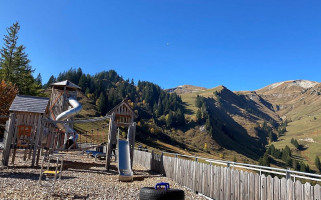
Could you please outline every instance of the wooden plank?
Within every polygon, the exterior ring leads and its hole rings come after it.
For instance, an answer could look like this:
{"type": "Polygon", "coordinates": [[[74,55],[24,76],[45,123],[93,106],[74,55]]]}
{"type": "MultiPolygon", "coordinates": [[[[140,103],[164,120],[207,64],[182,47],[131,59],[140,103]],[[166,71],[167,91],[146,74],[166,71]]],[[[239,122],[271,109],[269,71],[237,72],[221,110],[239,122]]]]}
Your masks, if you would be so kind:
{"type": "Polygon", "coordinates": [[[255,200],[253,199],[255,199],[255,177],[253,173],[249,173],[249,199],[255,200]]]}
{"type": "Polygon", "coordinates": [[[260,200],[261,188],[261,184],[259,183],[261,183],[259,174],[257,173],[254,174],[255,184],[255,196],[254,200],[260,200]]]}
{"type": "Polygon", "coordinates": [[[259,199],[264,200],[266,200],[266,177],[263,173],[260,178],[261,180],[261,195],[260,193],[261,198],[259,199]]]}
{"type": "Polygon", "coordinates": [[[266,196],[267,200],[273,200],[273,179],[269,174],[266,179],[267,184],[265,185],[267,185],[266,190],[266,194],[267,194],[266,196]]]}
{"type": "Polygon", "coordinates": [[[246,191],[245,183],[246,185],[244,176],[244,171],[240,171],[240,181],[239,179],[240,185],[240,200],[245,200],[246,198],[246,192],[245,189],[246,191]]]}
{"type": "Polygon", "coordinates": [[[276,175],[273,180],[274,196],[273,194],[274,199],[280,199],[280,188],[281,190],[280,186],[281,188],[280,181],[280,180],[276,175]]]}
{"type": "Polygon", "coordinates": [[[220,199],[220,182],[221,178],[219,177],[221,177],[220,172],[220,168],[219,166],[215,166],[215,194],[214,199],[220,199]]]}
{"type": "Polygon", "coordinates": [[[225,180],[224,172],[226,168],[222,167],[219,168],[221,168],[220,171],[221,169],[220,173],[221,171],[220,176],[220,199],[221,199],[223,200],[225,195],[224,192],[225,192],[224,189],[224,178],[225,180]]]}
{"type": "Polygon", "coordinates": [[[321,190],[320,192],[321,188],[319,184],[318,184],[314,186],[314,199],[317,200],[321,200],[321,190]]]}
{"type": "Polygon", "coordinates": [[[196,163],[197,162],[193,161],[193,188],[192,188],[195,194],[196,190],[196,163]]]}
{"type": "Polygon", "coordinates": [[[235,199],[235,170],[231,168],[230,173],[230,178],[231,176],[230,181],[230,199],[233,200],[235,199]]]}
{"type": "Polygon", "coordinates": [[[4,148],[2,156],[2,163],[4,166],[8,166],[9,162],[9,158],[11,150],[10,150],[13,139],[14,134],[13,134],[15,130],[16,116],[14,113],[11,113],[9,117],[9,119],[6,123],[6,126],[4,136],[4,148]]]}
{"type": "Polygon", "coordinates": [[[36,134],[36,138],[34,143],[33,143],[34,145],[32,159],[32,163],[31,165],[32,167],[35,166],[36,154],[38,148],[39,140],[41,132],[40,131],[41,125],[42,115],[39,115],[38,118],[37,129],[36,134]]]}
{"type": "Polygon", "coordinates": [[[312,197],[311,184],[307,182],[307,183],[304,184],[304,199],[307,200],[311,200],[312,197]]]}
{"type": "Polygon", "coordinates": [[[201,171],[200,175],[201,181],[201,187],[200,192],[203,194],[207,193],[205,191],[205,172],[204,174],[205,170],[204,172],[205,165],[203,162],[201,165],[201,171]]]}
{"type": "Polygon", "coordinates": [[[226,171],[225,186],[225,199],[227,200],[231,200],[231,168],[229,167],[224,171],[226,171]]]}
{"type": "Polygon", "coordinates": [[[280,199],[282,200],[286,200],[287,198],[287,182],[286,178],[283,177],[280,181],[280,199]]]}
{"type": "Polygon", "coordinates": [[[211,179],[212,181],[211,175],[212,177],[211,168],[212,170],[211,166],[212,167],[211,165],[207,165],[207,196],[210,197],[211,197],[211,183],[212,185],[211,179]]]}
{"type": "Polygon", "coordinates": [[[209,175],[210,181],[210,195],[209,197],[213,199],[214,197],[214,172],[215,174],[214,169],[214,167],[211,163],[210,168],[210,177],[209,175]]]}
{"type": "Polygon", "coordinates": [[[240,171],[238,170],[234,170],[234,175],[235,179],[234,186],[234,192],[235,200],[240,200],[240,171]]]}
{"type": "Polygon", "coordinates": [[[288,179],[287,182],[287,199],[290,200],[294,200],[294,187],[293,187],[294,185],[292,179],[288,179]]]}
{"type": "Polygon", "coordinates": [[[248,173],[246,170],[244,173],[244,180],[243,178],[244,182],[244,199],[248,200],[249,198],[249,188],[248,183],[249,185],[248,180],[249,176],[248,178],[248,173]]]}
{"type": "Polygon", "coordinates": [[[303,189],[301,182],[297,180],[294,185],[295,185],[295,189],[294,187],[295,191],[295,200],[304,200],[302,197],[302,187],[303,189]]]}

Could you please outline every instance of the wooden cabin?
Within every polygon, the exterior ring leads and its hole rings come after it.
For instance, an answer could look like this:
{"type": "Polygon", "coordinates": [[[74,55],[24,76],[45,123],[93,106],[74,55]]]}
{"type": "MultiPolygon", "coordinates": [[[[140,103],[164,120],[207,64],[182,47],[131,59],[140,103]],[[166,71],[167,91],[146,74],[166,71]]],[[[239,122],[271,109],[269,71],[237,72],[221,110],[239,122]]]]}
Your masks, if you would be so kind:
{"type": "Polygon", "coordinates": [[[115,113],[115,120],[117,124],[117,126],[124,126],[126,127],[131,125],[134,121],[134,119],[138,117],[137,115],[128,104],[126,100],[124,100],[116,106],[107,113],[107,115],[112,115],[112,113],[115,113]]]}
{"type": "Polygon", "coordinates": [[[28,152],[29,154],[28,158],[30,159],[32,153],[32,166],[34,166],[37,151],[38,149],[38,158],[40,153],[38,147],[41,139],[42,129],[42,119],[49,116],[49,98],[38,97],[28,96],[21,96],[17,95],[14,100],[9,109],[10,114],[9,119],[6,124],[6,128],[4,138],[4,148],[2,161],[3,165],[7,166],[9,159],[11,150],[9,149],[13,148],[12,159],[12,163],[14,163],[15,155],[17,149],[25,149],[24,160],[26,160],[27,154],[28,152]]]}

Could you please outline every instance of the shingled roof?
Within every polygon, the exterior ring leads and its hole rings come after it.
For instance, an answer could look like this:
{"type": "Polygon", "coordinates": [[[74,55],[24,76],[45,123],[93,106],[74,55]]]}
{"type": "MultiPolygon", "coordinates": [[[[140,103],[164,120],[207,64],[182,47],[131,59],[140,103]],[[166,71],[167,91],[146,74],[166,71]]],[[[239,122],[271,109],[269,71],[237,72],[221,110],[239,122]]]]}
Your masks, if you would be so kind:
{"type": "Polygon", "coordinates": [[[73,83],[68,80],[64,80],[66,81],[63,81],[51,84],[51,86],[66,86],[67,88],[80,89],[81,89],[80,87],[73,83]]]}
{"type": "Polygon", "coordinates": [[[9,111],[29,112],[36,113],[41,113],[41,114],[45,113],[49,102],[49,98],[38,97],[28,96],[17,95],[14,100],[9,109],[9,111]]]}

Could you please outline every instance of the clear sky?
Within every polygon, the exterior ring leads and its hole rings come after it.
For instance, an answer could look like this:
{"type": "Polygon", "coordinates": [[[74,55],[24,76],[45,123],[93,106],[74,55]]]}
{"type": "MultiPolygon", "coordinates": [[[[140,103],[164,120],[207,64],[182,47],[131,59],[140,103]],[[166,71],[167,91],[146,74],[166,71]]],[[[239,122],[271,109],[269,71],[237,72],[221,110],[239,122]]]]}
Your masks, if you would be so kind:
{"type": "MultiPolygon", "coordinates": [[[[57,0],[51,1],[19,0],[0,0],[0,37],[6,33],[6,29],[16,21],[20,22],[21,27],[20,36],[20,44],[26,45],[32,67],[36,69],[36,74],[41,73],[45,84],[51,75],[57,76],[59,73],[72,67],[81,67],[85,73],[94,74],[103,70],[114,69],[125,78],[151,81],[159,85],[163,88],[169,88],[185,84],[189,84],[211,88],[222,84],[233,90],[254,90],[275,82],[287,80],[304,79],[321,82],[321,0],[303,0],[194,0],[89,0],[57,0]]],[[[4,41],[0,41],[1,47],[4,41]]]]}

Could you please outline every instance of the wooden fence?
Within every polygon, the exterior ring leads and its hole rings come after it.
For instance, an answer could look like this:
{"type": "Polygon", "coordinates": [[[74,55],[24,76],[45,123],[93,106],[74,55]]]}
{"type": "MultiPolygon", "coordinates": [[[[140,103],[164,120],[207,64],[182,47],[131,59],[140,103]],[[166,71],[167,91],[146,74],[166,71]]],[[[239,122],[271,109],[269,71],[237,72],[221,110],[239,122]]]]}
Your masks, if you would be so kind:
{"type": "Polygon", "coordinates": [[[135,150],[134,157],[134,163],[139,164],[150,170],[163,174],[178,183],[189,188],[195,192],[201,193],[213,199],[220,200],[303,200],[321,200],[321,189],[320,185],[311,186],[310,182],[303,184],[298,180],[295,182],[291,179],[282,178],[267,176],[240,170],[229,167],[223,167],[175,157],[165,156],[162,154],[140,151],[135,150]]]}

